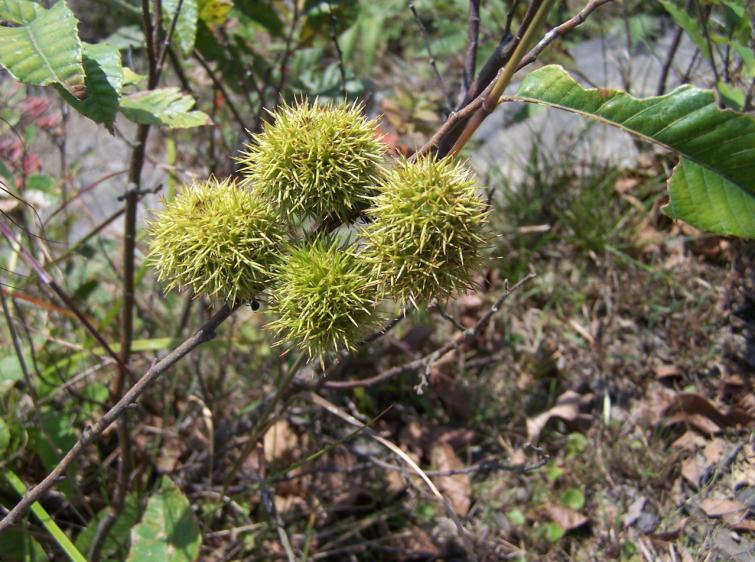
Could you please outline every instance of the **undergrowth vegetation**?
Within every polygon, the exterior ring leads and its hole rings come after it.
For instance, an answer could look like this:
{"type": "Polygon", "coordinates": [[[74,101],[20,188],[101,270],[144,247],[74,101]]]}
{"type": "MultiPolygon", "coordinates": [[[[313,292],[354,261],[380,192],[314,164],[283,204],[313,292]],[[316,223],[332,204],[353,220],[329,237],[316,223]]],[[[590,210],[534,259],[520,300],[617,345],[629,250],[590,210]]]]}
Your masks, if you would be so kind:
{"type": "Polygon", "coordinates": [[[755,233],[752,11],[748,1],[476,1],[161,0],[157,1],[0,1],[0,305],[0,559],[9,561],[486,560],[749,560],[753,556],[755,373],[755,233]]]}

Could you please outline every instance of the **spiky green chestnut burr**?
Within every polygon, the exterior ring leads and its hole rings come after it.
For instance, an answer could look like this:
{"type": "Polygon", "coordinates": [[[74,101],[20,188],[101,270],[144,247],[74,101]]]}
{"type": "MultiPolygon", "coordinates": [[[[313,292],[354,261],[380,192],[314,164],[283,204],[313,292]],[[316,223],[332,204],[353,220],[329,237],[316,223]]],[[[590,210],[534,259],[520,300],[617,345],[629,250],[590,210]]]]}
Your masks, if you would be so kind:
{"type": "Polygon", "coordinates": [[[266,124],[263,131],[256,135],[239,160],[245,178],[244,182],[263,195],[289,218],[298,217],[315,218],[334,217],[343,222],[351,220],[357,210],[364,206],[366,195],[370,194],[378,173],[378,167],[384,156],[384,145],[377,139],[377,121],[367,119],[360,104],[330,103],[310,105],[304,100],[292,106],[285,105],[272,114],[273,122],[266,124]]]}
{"type": "Polygon", "coordinates": [[[196,295],[203,294],[233,304],[250,300],[265,287],[271,277],[272,266],[278,259],[283,241],[283,234],[278,215],[265,203],[248,191],[237,186],[232,180],[211,180],[186,186],[174,199],[165,202],[162,210],[149,225],[148,230],[151,237],[149,258],[158,272],[158,280],[166,282],[166,290],[177,288],[188,288],[196,295]]]}
{"type": "Polygon", "coordinates": [[[279,343],[290,340],[311,357],[320,357],[327,351],[337,351],[342,348],[353,349],[362,338],[376,323],[374,286],[369,276],[369,267],[350,247],[342,248],[336,239],[320,236],[309,244],[292,248],[290,254],[276,266],[276,277],[271,296],[270,310],[277,318],[266,326],[279,337],[279,343]]]}
{"type": "Polygon", "coordinates": [[[443,299],[471,287],[473,276],[479,269],[482,259],[481,254],[488,238],[486,233],[487,205],[478,194],[478,187],[470,172],[464,164],[447,159],[437,160],[432,156],[425,156],[414,162],[402,159],[386,174],[366,214],[372,220],[365,228],[366,247],[365,256],[372,266],[374,277],[379,281],[381,292],[403,303],[423,304],[434,298],[443,299]]]}

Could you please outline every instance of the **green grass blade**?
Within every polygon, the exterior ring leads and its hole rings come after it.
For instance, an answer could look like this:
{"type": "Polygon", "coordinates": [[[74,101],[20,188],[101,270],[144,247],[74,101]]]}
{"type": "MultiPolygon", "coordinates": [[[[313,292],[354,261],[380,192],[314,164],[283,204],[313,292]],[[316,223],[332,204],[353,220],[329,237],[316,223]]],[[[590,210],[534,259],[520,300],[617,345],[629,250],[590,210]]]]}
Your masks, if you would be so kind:
{"type": "MultiPolygon", "coordinates": [[[[31,510],[40,522],[50,534],[60,547],[73,562],[87,562],[85,558],[42,506],[37,501],[32,505],[31,510]]],[[[4,471],[5,478],[17,493],[22,496],[26,493],[27,488],[20,478],[11,470],[7,468],[4,471]]]]}

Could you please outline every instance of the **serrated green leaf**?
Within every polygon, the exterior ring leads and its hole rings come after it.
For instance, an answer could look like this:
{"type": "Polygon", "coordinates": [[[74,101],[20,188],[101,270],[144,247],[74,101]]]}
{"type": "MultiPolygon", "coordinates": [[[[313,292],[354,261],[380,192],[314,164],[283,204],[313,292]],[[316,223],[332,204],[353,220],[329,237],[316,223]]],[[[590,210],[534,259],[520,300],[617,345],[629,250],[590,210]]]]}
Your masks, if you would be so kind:
{"type": "Polygon", "coordinates": [[[0,63],[18,81],[34,85],[46,85],[59,83],[75,97],[81,100],[86,95],[85,75],[82,63],[82,48],[77,29],[78,21],[63,0],[47,11],[39,13],[34,19],[19,27],[0,27],[0,63]]]}
{"type": "Polygon", "coordinates": [[[559,66],[551,65],[534,71],[523,80],[515,96],[507,99],[543,104],[573,112],[616,127],[680,153],[687,161],[705,169],[705,174],[684,164],[683,169],[690,169],[690,177],[697,183],[691,184],[685,181],[686,175],[678,176],[674,185],[678,202],[669,209],[675,217],[706,228],[717,225],[713,232],[721,234],[750,233],[752,215],[744,217],[751,209],[749,201],[755,196],[755,120],[754,116],[718,109],[712,92],[685,85],[664,96],[639,99],[617,90],[601,89],[584,89],[559,66]],[[693,205],[705,205],[702,209],[694,209],[693,205]],[[703,195],[716,199],[707,200],[703,195]]]}
{"type": "Polygon", "coordinates": [[[123,97],[121,101],[121,110],[127,118],[137,123],[174,128],[190,128],[211,124],[210,119],[204,112],[191,110],[195,103],[193,97],[181,93],[178,88],[169,87],[149,91],[139,92],[123,97]]]}
{"type": "Polygon", "coordinates": [[[670,204],[664,208],[664,212],[672,218],[680,219],[698,228],[725,235],[733,235],[745,238],[755,238],[755,196],[715,173],[686,159],[682,159],[676,167],[668,185],[670,204]]]}
{"type": "Polygon", "coordinates": [[[169,31],[180,3],[180,9],[173,34],[173,42],[178,44],[181,51],[184,55],[189,55],[193,50],[196,37],[198,17],[198,7],[197,0],[162,0],[163,23],[166,33],[169,31]]]}
{"type": "Polygon", "coordinates": [[[187,562],[195,560],[198,556],[201,539],[199,529],[194,519],[189,502],[168,476],[163,476],[159,490],[150,497],[142,521],[131,530],[131,546],[127,562],[187,562]]]}
{"type": "Polygon", "coordinates": [[[15,24],[26,24],[46,12],[46,9],[38,3],[25,0],[0,0],[0,21],[6,21],[15,24]]]}
{"type": "Polygon", "coordinates": [[[713,92],[686,85],[682,86],[663,96],[638,99],[622,91],[607,89],[584,89],[559,66],[551,65],[534,71],[523,80],[513,99],[558,107],[623,129],[644,139],[664,146],[727,178],[745,190],[755,193],[755,120],[753,116],[717,108],[713,92]]]}
{"type": "Polygon", "coordinates": [[[83,43],[83,63],[86,75],[86,87],[88,94],[84,100],[78,100],[66,92],[61,90],[61,95],[78,111],[83,115],[91,119],[96,123],[103,124],[111,133],[114,120],[118,110],[123,83],[123,71],[120,52],[117,48],[104,43],[94,44],[83,43]]]}

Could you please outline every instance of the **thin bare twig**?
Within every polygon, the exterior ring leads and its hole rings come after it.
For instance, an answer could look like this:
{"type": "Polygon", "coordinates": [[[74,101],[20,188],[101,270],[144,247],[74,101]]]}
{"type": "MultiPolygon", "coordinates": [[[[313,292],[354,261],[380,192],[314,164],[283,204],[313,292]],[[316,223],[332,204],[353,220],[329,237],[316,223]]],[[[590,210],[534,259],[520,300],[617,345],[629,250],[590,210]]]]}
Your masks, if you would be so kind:
{"type": "Polygon", "coordinates": [[[390,441],[379,435],[365,424],[315,392],[310,392],[309,397],[310,401],[350,424],[362,429],[364,433],[392,452],[411,468],[426,484],[434,496],[440,500],[449,516],[454,522],[458,532],[465,546],[467,553],[471,560],[477,560],[474,547],[468,533],[448,500],[427,475],[402,449],[390,441]]]}
{"type": "Polygon", "coordinates": [[[409,1],[409,7],[413,15],[414,19],[422,34],[430,64],[434,72],[438,85],[439,89],[442,94],[448,112],[452,111],[453,105],[448,95],[443,78],[438,69],[437,64],[431,49],[429,34],[417,11],[413,1],[409,1]]]}
{"type": "Polygon", "coordinates": [[[468,91],[471,82],[474,78],[476,70],[476,60],[478,47],[480,16],[480,0],[470,0],[469,5],[467,42],[463,81],[464,92],[468,91]]]}
{"type": "Polygon", "coordinates": [[[530,7],[530,12],[534,11],[531,20],[518,41],[510,58],[497,77],[490,92],[485,98],[480,108],[469,120],[449,152],[451,156],[458,154],[481,124],[494,110],[503,92],[510,82],[520,63],[525,54],[526,50],[545,24],[549,13],[555,0],[543,0],[542,2],[535,0],[530,7]]]}
{"type": "Polygon", "coordinates": [[[165,59],[171,46],[172,39],[183,5],[183,0],[179,0],[168,31],[163,42],[163,46],[157,62],[158,73],[162,71],[165,59]]]}
{"type": "MultiPolygon", "coordinates": [[[[479,74],[471,83],[466,96],[431,139],[417,151],[414,157],[435,151],[439,157],[446,156],[454,148],[458,150],[470,138],[471,134],[461,143],[457,142],[469,121],[478,111],[491,94],[495,81],[500,78],[503,68],[508,62],[527,29],[532,23],[537,7],[535,3],[531,5],[521,24],[516,37],[512,38],[509,32],[517,1],[510,11],[507,20],[506,29],[497,48],[485,64],[479,74]]],[[[550,31],[517,65],[517,70],[535,61],[541,52],[554,41],[579,25],[596,9],[613,0],[592,0],[578,14],[550,31]]],[[[480,124],[487,115],[479,115],[480,124]]]]}
{"type": "MultiPolygon", "coordinates": [[[[0,301],[2,305],[3,314],[5,318],[19,365],[21,369],[27,389],[32,401],[34,418],[39,428],[43,428],[40,412],[38,406],[38,396],[30,375],[18,336],[6,300],[4,292],[0,291],[0,301]]],[[[33,349],[31,339],[29,340],[30,350],[33,349]]]]}
{"type": "Polygon", "coordinates": [[[341,85],[341,91],[343,99],[347,100],[346,74],[344,64],[343,55],[338,41],[337,30],[337,20],[335,12],[333,10],[331,2],[328,0],[328,5],[331,30],[331,39],[337,54],[341,85]]]}
{"type": "MultiPolygon", "coordinates": [[[[132,152],[127,185],[124,199],[123,288],[123,302],[121,312],[120,361],[110,387],[110,400],[115,403],[122,397],[127,378],[132,379],[132,374],[129,369],[134,331],[135,287],[137,218],[143,171],[150,128],[146,123],[138,126],[136,145],[132,152]]],[[[126,415],[118,419],[117,432],[119,454],[117,476],[109,509],[98,525],[90,547],[89,558],[94,562],[99,562],[103,545],[109,533],[123,508],[128,491],[131,462],[131,440],[126,415]]],[[[148,0],[142,0],[142,15],[148,46],[148,90],[154,90],[159,83],[162,65],[181,6],[181,0],[162,54],[157,53],[157,43],[161,24],[159,1],[154,6],[154,22],[148,0]],[[154,34],[150,40],[150,28],[154,34]]]]}
{"type": "Polygon", "coordinates": [[[210,78],[216,88],[221,92],[228,107],[237,123],[240,127],[243,134],[250,140],[252,137],[248,126],[238,110],[223,83],[218,78],[198,49],[195,49],[193,53],[194,58],[198,61],[210,78]]]}
{"type": "Polygon", "coordinates": [[[321,385],[325,388],[336,389],[346,389],[366,387],[375,385],[405,372],[421,369],[427,370],[434,363],[449,352],[459,347],[464,343],[472,340],[486,327],[508,297],[526,283],[535,277],[535,273],[530,273],[521,279],[511,287],[507,286],[491,308],[482,316],[474,326],[458,333],[454,338],[433,352],[423,357],[408,362],[368,378],[342,381],[326,381],[321,385]]]}
{"type": "Polygon", "coordinates": [[[541,53],[552,43],[557,39],[563,36],[585,22],[585,21],[596,9],[614,0],[590,0],[584,8],[574,16],[548,32],[523,58],[517,68],[518,71],[534,62],[541,53]]]}
{"type": "MultiPolygon", "coordinates": [[[[293,38],[297,28],[300,17],[299,0],[294,0],[293,5],[293,12],[290,29],[286,39],[285,48],[280,62],[279,69],[280,74],[273,98],[273,104],[277,105],[281,101],[284,88],[288,77],[287,72],[288,62],[294,51],[293,38]]],[[[263,108],[260,106],[260,119],[262,114],[263,108]]]]}
{"type": "Polygon", "coordinates": [[[697,8],[700,24],[702,28],[702,32],[705,39],[708,52],[709,61],[716,83],[720,82],[720,77],[716,63],[715,54],[708,27],[708,23],[711,13],[712,7],[708,6],[703,7],[702,5],[695,1],[697,8]]]}
{"type": "MultiPolygon", "coordinates": [[[[665,93],[668,77],[676,54],[680,45],[684,32],[683,28],[677,25],[673,38],[668,50],[667,55],[660,74],[658,85],[655,94],[659,96],[665,93]]],[[[689,11],[692,5],[692,0],[687,0],[685,8],[685,12],[689,11]]]]}

